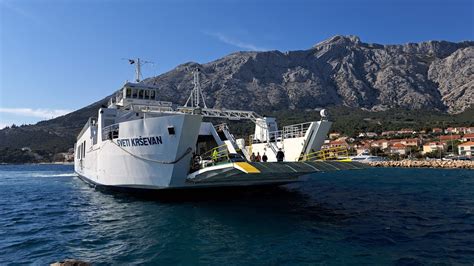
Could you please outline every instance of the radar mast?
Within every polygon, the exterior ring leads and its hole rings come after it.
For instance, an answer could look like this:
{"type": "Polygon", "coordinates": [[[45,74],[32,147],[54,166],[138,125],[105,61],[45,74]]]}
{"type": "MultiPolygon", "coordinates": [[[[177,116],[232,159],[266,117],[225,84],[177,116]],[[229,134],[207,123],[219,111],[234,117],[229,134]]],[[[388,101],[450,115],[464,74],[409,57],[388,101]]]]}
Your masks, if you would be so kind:
{"type": "Polygon", "coordinates": [[[122,58],[129,61],[129,64],[133,65],[134,63],[135,67],[135,80],[137,83],[141,81],[142,78],[141,67],[146,64],[152,64],[152,66],[154,62],[150,61],[146,61],[139,59],[141,58],[133,59],[128,59],[122,58]]]}
{"type": "Polygon", "coordinates": [[[193,71],[193,75],[194,81],[193,80],[194,87],[184,106],[185,107],[192,107],[197,108],[201,107],[201,99],[202,101],[202,108],[208,108],[205,102],[205,100],[200,83],[200,72],[199,68],[197,68],[193,71]]]}

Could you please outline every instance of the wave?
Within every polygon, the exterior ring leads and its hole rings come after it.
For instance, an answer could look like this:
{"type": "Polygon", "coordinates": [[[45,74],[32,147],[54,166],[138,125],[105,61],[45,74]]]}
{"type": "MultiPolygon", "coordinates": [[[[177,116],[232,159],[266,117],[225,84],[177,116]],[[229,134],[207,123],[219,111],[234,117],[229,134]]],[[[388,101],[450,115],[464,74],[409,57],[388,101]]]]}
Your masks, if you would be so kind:
{"type": "Polygon", "coordinates": [[[77,175],[74,173],[30,173],[29,176],[34,177],[74,177],[77,175]]]}

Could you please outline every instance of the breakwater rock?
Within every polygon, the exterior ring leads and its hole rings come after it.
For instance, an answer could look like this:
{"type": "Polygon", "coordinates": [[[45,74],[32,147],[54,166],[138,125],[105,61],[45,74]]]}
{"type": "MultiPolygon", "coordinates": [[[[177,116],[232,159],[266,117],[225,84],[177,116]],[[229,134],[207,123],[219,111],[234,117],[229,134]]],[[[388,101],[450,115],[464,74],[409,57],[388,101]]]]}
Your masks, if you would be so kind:
{"type": "Polygon", "coordinates": [[[413,168],[417,167],[432,168],[457,168],[470,169],[474,169],[474,161],[469,161],[451,160],[447,161],[439,160],[402,160],[400,161],[390,161],[370,162],[369,165],[375,167],[404,167],[413,168]]]}
{"type": "Polygon", "coordinates": [[[73,259],[65,259],[64,261],[56,262],[49,265],[52,266],[91,266],[91,264],[87,262],[79,260],[73,259]]]}

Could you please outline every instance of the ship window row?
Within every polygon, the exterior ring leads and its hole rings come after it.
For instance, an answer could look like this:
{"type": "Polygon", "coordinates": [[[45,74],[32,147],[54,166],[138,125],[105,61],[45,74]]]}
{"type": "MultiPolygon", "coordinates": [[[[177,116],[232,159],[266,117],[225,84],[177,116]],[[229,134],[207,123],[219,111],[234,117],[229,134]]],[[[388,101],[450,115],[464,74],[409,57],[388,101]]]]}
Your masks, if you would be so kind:
{"type": "Polygon", "coordinates": [[[126,98],[139,99],[151,100],[155,100],[156,95],[155,90],[149,90],[137,89],[127,88],[126,91],[126,98]]]}

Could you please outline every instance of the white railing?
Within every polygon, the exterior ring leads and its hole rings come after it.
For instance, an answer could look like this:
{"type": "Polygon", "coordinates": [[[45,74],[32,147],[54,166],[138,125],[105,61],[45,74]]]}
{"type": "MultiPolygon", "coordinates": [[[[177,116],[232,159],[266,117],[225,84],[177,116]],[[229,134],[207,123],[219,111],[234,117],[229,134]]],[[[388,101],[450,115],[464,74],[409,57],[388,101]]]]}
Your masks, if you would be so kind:
{"type": "MultiPolygon", "coordinates": [[[[285,139],[289,139],[293,138],[304,137],[307,131],[310,127],[312,122],[306,122],[308,123],[304,123],[286,126],[281,130],[269,132],[267,138],[268,142],[277,142],[282,141],[285,139]]],[[[252,144],[266,142],[254,138],[251,134],[252,144]]]]}
{"type": "Polygon", "coordinates": [[[283,132],[284,138],[291,138],[304,137],[307,131],[310,127],[312,122],[308,122],[304,123],[286,126],[283,128],[283,132]]]}
{"type": "Polygon", "coordinates": [[[119,134],[119,124],[117,123],[118,124],[114,124],[104,127],[102,130],[102,139],[103,141],[109,139],[114,139],[118,138],[119,134]]]}

